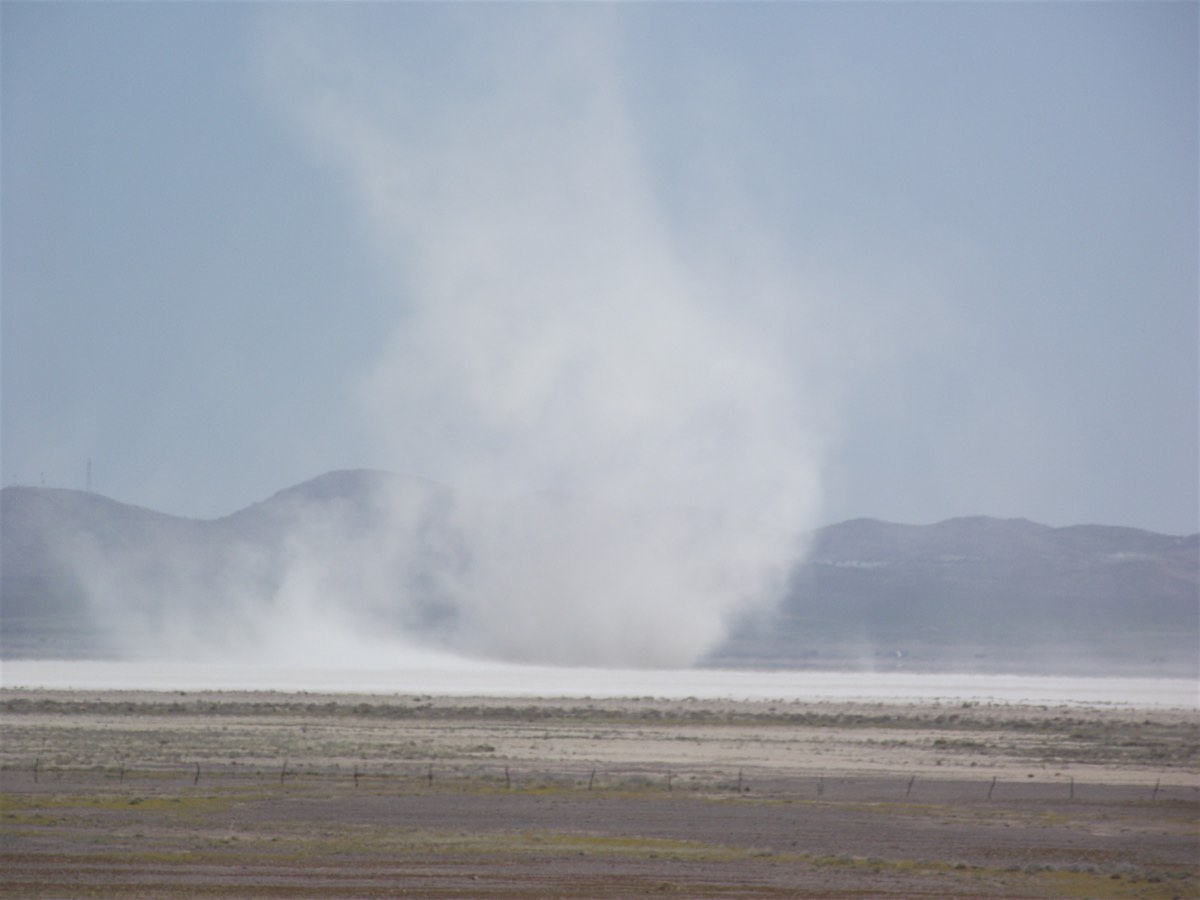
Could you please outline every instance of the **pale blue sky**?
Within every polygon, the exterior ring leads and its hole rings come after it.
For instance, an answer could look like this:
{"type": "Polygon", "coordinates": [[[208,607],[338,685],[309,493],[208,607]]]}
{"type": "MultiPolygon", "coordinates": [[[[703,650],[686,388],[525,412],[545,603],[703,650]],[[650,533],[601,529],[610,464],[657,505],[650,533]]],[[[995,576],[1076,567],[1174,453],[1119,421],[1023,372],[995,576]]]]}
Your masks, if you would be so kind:
{"type": "MultiPolygon", "coordinates": [[[[783,490],[821,489],[803,504],[814,524],[863,515],[917,524],[965,514],[1020,516],[1055,525],[1094,522],[1185,533],[1198,527],[1197,6],[1193,3],[852,3],[554,5],[3,3],[2,482],[82,487],[89,458],[96,490],[124,501],[191,516],[219,516],[328,469],[370,466],[477,485],[484,472],[499,491],[644,485],[645,472],[684,472],[701,494],[726,471],[777,466],[783,490]],[[591,452],[640,440],[639,423],[685,406],[675,435],[695,440],[695,459],[627,469],[591,452]],[[490,318],[446,313],[458,290],[485,291],[504,293],[490,318]],[[745,399],[755,408],[724,434],[709,427],[745,399]],[[740,385],[710,410],[698,397],[721,389],[725,371],[740,385]],[[739,441],[770,442],[776,417],[790,424],[775,453],[739,441]],[[715,359],[711,383],[673,377],[715,359]],[[791,450],[812,480],[786,471],[791,450]],[[630,364],[584,362],[595,351],[630,364]],[[459,356],[496,361],[479,372],[459,356]]],[[[719,496],[722,503],[757,499],[757,480],[719,496]]]]}

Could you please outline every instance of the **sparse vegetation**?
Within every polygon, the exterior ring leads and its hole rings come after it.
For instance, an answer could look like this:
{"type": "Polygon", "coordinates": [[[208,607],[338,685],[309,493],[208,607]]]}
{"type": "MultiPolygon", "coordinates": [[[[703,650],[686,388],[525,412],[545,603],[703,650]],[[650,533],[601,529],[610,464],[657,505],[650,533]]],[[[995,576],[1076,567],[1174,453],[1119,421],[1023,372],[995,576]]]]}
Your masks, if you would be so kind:
{"type": "Polygon", "coordinates": [[[0,895],[30,897],[82,893],[71,872],[85,872],[93,896],[376,896],[401,886],[415,896],[627,896],[663,888],[682,896],[972,895],[1038,897],[1166,897],[1195,895],[1200,886],[1193,850],[1198,815],[1195,713],[973,706],[966,708],[703,701],[512,701],[398,697],[332,698],[291,695],[75,695],[8,690],[1,695],[0,895]]]}

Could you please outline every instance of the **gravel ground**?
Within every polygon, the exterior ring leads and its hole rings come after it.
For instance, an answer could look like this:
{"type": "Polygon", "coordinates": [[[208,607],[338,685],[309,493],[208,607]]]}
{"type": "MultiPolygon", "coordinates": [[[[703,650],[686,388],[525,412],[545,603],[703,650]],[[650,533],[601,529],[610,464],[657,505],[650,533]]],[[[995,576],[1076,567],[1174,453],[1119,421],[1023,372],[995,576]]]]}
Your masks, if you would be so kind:
{"type": "Polygon", "coordinates": [[[740,703],[725,701],[599,701],[253,694],[84,693],[0,690],[0,895],[16,897],[626,897],[665,894],[690,897],[1200,897],[1200,718],[1195,711],[978,706],[740,703]]]}

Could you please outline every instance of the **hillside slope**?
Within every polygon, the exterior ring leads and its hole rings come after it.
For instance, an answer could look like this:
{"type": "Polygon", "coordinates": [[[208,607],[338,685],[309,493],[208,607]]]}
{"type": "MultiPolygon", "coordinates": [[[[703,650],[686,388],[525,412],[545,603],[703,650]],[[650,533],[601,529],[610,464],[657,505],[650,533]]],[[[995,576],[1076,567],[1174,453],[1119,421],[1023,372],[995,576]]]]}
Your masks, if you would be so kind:
{"type": "MultiPolygon", "coordinates": [[[[451,490],[429,482],[380,472],[348,471],[325,474],[221,519],[198,521],[174,517],[84,492],[13,486],[0,492],[0,654],[7,657],[102,657],[144,652],[166,635],[186,635],[190,645],[228,648],[231,633],[253,644],[253,629],[264,615],[295,615],[296,608],[273,608],[301,569],[316,585],[332,586],[312,602],[332,603],[366,628],[438,645],[452,632],[457,614],[453,575],[471,564],[472,549],[454,527],[454,510],[463,503],[451,490]]],[[[920,526],[856,519],[816,531],[808,558],[795,567],[784,598],[774,607],[734,622],[729,638],[704,660],[705,664],[746,667],[845,668],[1197,675],[1200,625],[1200,536],[1175,537],[1126,528],[1095,526],[1052,528],[1031,522],[974,517],[920,526]]]]}
{"type": "Polygon", "coordinates": [[[795,569],[786,597],[776,609],[741,621],[729,641],[714,654],[714,661],[742,666],[839,667],[854,664],[886,669],[946,669],[992,671],[1139,672],[1195,676],[1200,642],[1200,536],[1175,537],[1127,528],[1088,525],[1053,528],[1027,521],[973,517],[918,527],[858,519],[818,530],[808,559],[795,569]]]}

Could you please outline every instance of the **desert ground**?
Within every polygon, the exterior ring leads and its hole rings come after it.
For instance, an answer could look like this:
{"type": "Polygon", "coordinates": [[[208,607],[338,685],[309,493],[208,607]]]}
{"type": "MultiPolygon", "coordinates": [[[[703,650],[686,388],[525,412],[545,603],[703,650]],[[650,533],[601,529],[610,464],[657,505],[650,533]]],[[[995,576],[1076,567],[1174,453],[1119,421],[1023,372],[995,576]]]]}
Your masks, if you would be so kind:
{"type": "Polygon", "coordinates": [[[993,705],[625,699],[528,699],[219,692],[82,692],[0,689],[0,895],[15,897],[434,897],[483,898],[680,896],[685,897],[1200,897],[1200,711],[993,705]]]}

